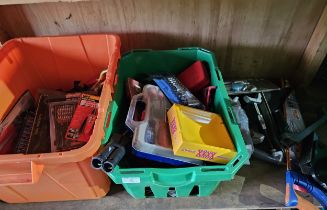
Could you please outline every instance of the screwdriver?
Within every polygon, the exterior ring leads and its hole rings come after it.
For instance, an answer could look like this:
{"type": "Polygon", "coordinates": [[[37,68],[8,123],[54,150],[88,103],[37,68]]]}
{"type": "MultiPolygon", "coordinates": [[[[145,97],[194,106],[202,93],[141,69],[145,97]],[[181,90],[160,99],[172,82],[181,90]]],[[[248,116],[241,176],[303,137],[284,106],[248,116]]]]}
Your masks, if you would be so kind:
{"type": "Polygon", "coordinates": [[[314,197],[322,206],[325,210],[327,207],[327,195],[321,190],[311,181],[308,178],[301,174],[291,170],[291,161],[289,152],[289,148],[288,147],[285,151],[287,169],[286,174],[286,186],[285,201],[285,205],[288,207],[292,207],[296,206],[298,209],[303,210],[320,209],[311,203],[300,196],[296,194],[295,190],[294,189],[294,185],[296,185],[304,189],[314,197]]]}

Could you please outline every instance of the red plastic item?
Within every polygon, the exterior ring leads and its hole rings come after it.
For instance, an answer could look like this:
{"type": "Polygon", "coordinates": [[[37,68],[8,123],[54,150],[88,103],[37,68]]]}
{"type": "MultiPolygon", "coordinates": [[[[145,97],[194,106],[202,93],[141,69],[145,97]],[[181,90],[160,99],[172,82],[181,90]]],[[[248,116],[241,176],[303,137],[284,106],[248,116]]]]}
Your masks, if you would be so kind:
{"type": "Polygon", "coordinates": [[[141,116],[141,120],[142,122],[145,118],[145,111],[143,111],[141,116]]]}
{"type": "Polygon", "coordinates": [[[203,90],[203,102],[206,107],[206,110],[210,110],[211,105],[212,106],[214,98],[214,95],[216,90],[216,86],[210,86],[204,89],[203,90]]]}
{"type": "Polygon", "coordinates": [[[184,86],[188,88],[191,92],[195,93],[199,91],[203,88],[209,85],[210,82],[209,79],[208,73],[204,65],[201,61],[197,61],[194,63],[181,73],[178,76],[178,78],[184,86]]]}
{"type": "Polygon", "coordinates": [[[78,104],[70,124],[67,130],[65,138],[69,140],[83,142],[87,142],[91,136],[96,117],[98,107],[99,97],[86,94],[83,94],[81,97],[79,104],[78,104]]]}

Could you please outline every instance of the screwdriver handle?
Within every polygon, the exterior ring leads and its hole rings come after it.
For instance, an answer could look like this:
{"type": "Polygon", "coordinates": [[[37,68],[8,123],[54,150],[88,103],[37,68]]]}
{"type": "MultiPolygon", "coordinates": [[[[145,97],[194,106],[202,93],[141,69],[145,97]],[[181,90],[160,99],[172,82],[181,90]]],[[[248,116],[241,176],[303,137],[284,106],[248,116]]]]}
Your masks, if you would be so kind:
{"type": "Polygon", "coordinates": [[[311,181],[306,177],[300,174],[293,171],[291,171],[292,176],[294,180],[294,184],[298,185],[302,187],[307,190],[307,192],[311,194],[322,206],[323,208],[327,208],[327,195],[321,190],[311,181]]]}
{"type": "Polygon", "coordinates": [[[286,206],[294,206],[298,205],[298,199],[294,190],[293,185],[294,184],[295,184],[307,190],[307,192],[311,194],[322,206],[325,210],[327,207],[327,195],[306,177],[300,174],[293,171],[288,170],[286,173],[286,195],[285,199],[286,206]]]}
{"type": "Polygon", "coordinates": [[[293,179],[292,172],[289,170],[287,170],[286,173],[286,186],[285,201],[285,205],[288,207],[297,206],[298,204],[298,199],[294,190],[293,186],[294,182],[294,177],[293,179]]]}

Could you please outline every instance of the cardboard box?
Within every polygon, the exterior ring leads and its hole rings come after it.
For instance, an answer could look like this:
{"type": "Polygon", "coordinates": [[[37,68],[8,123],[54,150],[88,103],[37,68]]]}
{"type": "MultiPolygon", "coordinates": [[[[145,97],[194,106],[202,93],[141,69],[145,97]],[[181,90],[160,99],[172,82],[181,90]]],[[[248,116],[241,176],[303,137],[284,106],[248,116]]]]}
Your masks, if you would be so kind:
{"type": "Polygon", "coordinates": [[[213,113],[180,105],[174,104],[168,112],[169,127],[172,139],[173,151],[175,155],[203,160],[218,163],[226,164],[237,155],[237,152],[230,136],[220,115],[213,113]]]}

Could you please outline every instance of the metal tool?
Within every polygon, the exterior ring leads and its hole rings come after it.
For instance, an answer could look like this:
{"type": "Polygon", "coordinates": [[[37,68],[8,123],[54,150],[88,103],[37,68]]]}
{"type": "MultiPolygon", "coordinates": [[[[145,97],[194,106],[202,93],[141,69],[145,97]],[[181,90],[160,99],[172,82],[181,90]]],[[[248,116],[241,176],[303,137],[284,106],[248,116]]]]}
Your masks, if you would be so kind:
{"type": "Polygon", "coordinates": [[[263,130],[267,130],[266,124],[261,113],[259,108],[258,105],[259,104],[262,102],[262,97],[261,93],[258,93],[258,94],[257,98],[254,98],[247,95],[243,97],[243,99],[246,103],[251,104],[253,104],[257,113],[257,116],[260,124],[263,130]]]}
{"type": "MultiPolygon", "coordinates": [[[[257,98],[254,98],[247,95],[243,97],[243,99],[246,103],[251,104],[253,104],[257,113],[257,117],[265,136],[268,137],[267,127],[264,119],[263,116],[260,111],[258,104],[262,103],[262,94],[260,93],[259,92],[257,98]]],[[[274,148],[270,141],[268,141],[269,143],[270,148],[273,152],[274,148]]]]}
{"type": "MultiPolygon", "coordinates": [[[[315,138],[315,136],[314,131],[319,127],[324,124],[327,120],[327,113],[325,113],[320,119],[299,133],[294,133],[286,132],[282,134],[281,143],[286,146],[288,146],[300,143],[309,136],[313,134],[313,138],[315,138]]],[[[306,149],[304,149],[304,155],[308,155],[309,159],[305,157],[302,157],[299,162],[301,170],[305,173],[312,176],[313,179],[324,188],[327,189],[326,184],[319,179],[319,173],[317,173],[317,170],[313,169],[312,160],[312,151],[307,154],[305,153],[306,149]]],[[[312,147],[317,146],[314,144],[310,145],[306,145],[312,147]]]]}
{"type": "Polygon", "coordinates": [[[28,151],[28,145],[29,145],[31,140],[30,138],[33,127],[33,125],[35,118],[36,113],[34,111],[30,110],[31,111],[28,111],[24,117],[22,124],[22,127],[18,135],[17,142],[15,147],[14,152],[20,154],[18,153],[26,154],[28,151]]]}
{"type": "MultiPolygon", "coordinates": [[[[260,109],[264,119],[267,127],[267,131],[269,135],[269,139],[268,139],[274,147],[274,148],[278,148],[281,149],[282,147],[279,141],[278,135],[276,134],[280,134],[281,131],[279,130],[277,126],[277,122],[274,117],[267,99],[264,93],[262,91],[261,93],[263,101],[263,102],[264,103],[260,104],[260,109]]],[[[283,152],[281,150],[280,152],[281,156],[283,156],[283,152]]]]}
{"type": "MultiPolygon", "coordinates": [[[[264,98],[265,102],[266,103],[267,103],[266,99],[263,97],[263,93],[258,93],[257,97],[255,98],[251,97],[247,95],[243,97],[244,101],[249,104],[253,104],[257,113],[257,117],[265,136],[266,136],[268,144],[270,148],[270,154],[257,148],[254,149],[253,156],[257,158],[268,162],[273,163],[278,165],[283,164],[283,152],[275,149],[271,141],[272,136],[268,134],[268,132],[267,125],[263,116],[260,110],[259,105],[263,102],[262,98],[264,98]]],[[[271,121],[270,125],[271,127],[273,123],[271,121]]]]}
{"type": "Polygon", "coordinates": [[[313,139],[307,139],[303,142],[302,147],[301,156],[298,161],[299,161],[299,166],[301,170],[302,173],[306,175],[311,176],[313,180],[323,188],[327,193],[327,182],[326,175],[327,170],[326,166],[327,156],[327,148],[321,144],[320,145],[318,136],[317,136],[315,132],[313,135],[313,139]]]}
{"type": "Polygon", "coordinates": [[[327,170],[325,166],[327,158],[327,149],[325,145],[320,143],[318,135],[313,131],[318,127],[326,122],[326,118],[327,114],[325,110],[323,110],[323,114],[321,118],[313,124],[306,129],[304,121],[301,113],[299,104],[295,96],[294,90],[292,91],[286,99],[283,106],[284,112],[284,117],[287,125],[285,129],[289,133],[285,134],[283,139],[282,137],[282,143],[285,145],[292,145],[301,142],[301,154],[298,158],[298,164],[300,168],[302,173],[309,176],[327,192],[327,170]],[[291,133],[294,133],[298,135],[292,135],[291,133]]]}
{"type": "Polygon", "coordinates": [[[240,95],[256,93],[263,92],[267,92],[276,91],[280,90],[280,87],[273,83],[267,80],[261,79],[248,79],[250,80],[230,81],[225,81],[225,86],[227,90],[229,95],[240,95]]]}
{"type": "Polygon", "coordinates": [[[259,144],[263,142],[265,138],[265,137],[264,135],[260,133],[255,131],[251,131],[251,135],[253,143],[254,144],[259,144]]]}
{"type": "Polygon", "coordinates": [[[171,103],[181,104],[187,106],[204,110],[205,106],[185,87],[175,76],[171,75],[163,76],[165,75],[156,75],[152,77],[154,81],[159,87],[166,96],[171,103]]]}
{"type": "Polygon", "coordinates": [[[254,148],[253,156],[257,158],[266,162],[271,163],[277,165],[284,165],[283,160],[283,155],[281,153],[282,151],[273,152],[270,154],[264,151],[257,148],[254,148]]]}

